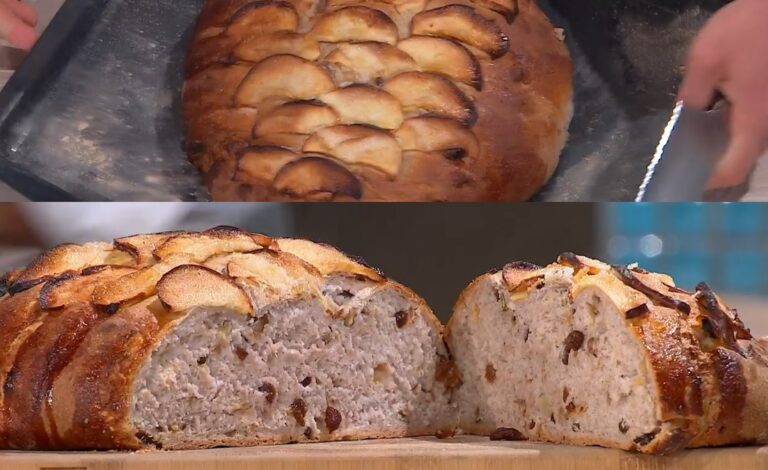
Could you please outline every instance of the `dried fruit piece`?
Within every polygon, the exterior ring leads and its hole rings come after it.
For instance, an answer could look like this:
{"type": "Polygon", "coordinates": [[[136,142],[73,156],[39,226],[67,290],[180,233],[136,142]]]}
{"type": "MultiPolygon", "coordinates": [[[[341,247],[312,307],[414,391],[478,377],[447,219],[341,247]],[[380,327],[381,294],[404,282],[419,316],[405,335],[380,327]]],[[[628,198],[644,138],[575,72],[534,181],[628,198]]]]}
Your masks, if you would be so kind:
{"type": "Polygon", "coordinates": [[[398,311],[395,315],[396,324],[398,328],[402,328],[406,326],[409,320],[409,316],[408,312],[402,311],[398,311]]]}
{"type": "Polygon", "coordinates": [[[402,106],[400,101],[389,93],[366,85],[352,85],[323,95],[319,99],[333,108],[338,114],[343,124],[365,124],[384,129],[398,129],[402,124],[404,119],[402,106]]]}
{"type": "Polygon", "coordinates": [[[396,139],[389,133],[379,129],[360,125],[340,125],[321,130],[308,139],[303,148],[304,153],[317,153],[331,156],[346,163],[370,166],[379,170],[393,178],[398,175],[402,162],[402,151],[396,139]]]}
{"type": "Polygon", "coordinates": [[[278,97],[290,100],[309,100],[333,91],[336,87],[329,73],[316,63],[291,55],[276,55],[262,61],[255,65],[241,83],[235,95],[235,105],[242,107],[258,107],[261,102],[272,97],[278,97]]]}
{"type": "Polygon", "coordinates": [[[585,338],[584,334],[580,331],[574,330],[568,335],[564,341],[563,351],[561,356],[561,360],[564,365],[569,365],[569,357],[571,352],[580,350],[583,345],[585,338]]]}
{"type": "Polygon", "coordinates": [[[482,71],[479,61],[467,48],[453,40],[426,36],[413,36],[398,43],[397,47],[413,58],[422,71],[443,74],[457,81],[465,83],[479,90],[482,90],[482,71]]]}
{"type": "Polygon", "coordinates": [[[293,6],[286,1],[268,0],[249,2],[237,11],[231,18],[225,32],[228,36],[243,37],[251,35],[269,33],[279,31],[293,31],[297,29],[299,24],[299,15],[293,6]]]}
{"type": "Polygon", "coordinates": [[[405,72],[385,82],[383,89],[395,97],[402,104],[402,108],[405,113],[418,114],[430,113],[451,118],[466,126],[471,126],[476,123],[478,116],[474,104],[453,82],[446,78],[432,73],[420,72],[405,72]]]}
{"type": "Polygon", "coordinates": [[[305,417],[307,410],[305,401],[301,398],[297,398],[291,403],[290,407],[289,412],[295,419],[297,424],[301,426],[305,426],[305,417]]]}
{"type": "Polygon", "coordinates": [[[486,365],[485,372],[485,376],[486,380],[490,383],[494,383],[496,379],[496,370],[493,364],[489,363],[486,365]]]}
{"type": "Polygon", "coordinates": [[[514,428],[508,428],[500,427],[495,430],[490,436],[490,440],[495,441],[513,441],[528,440],[521,432],[514,428]]]}
{"type": "Polygon", "coordinates": [[[625,314],[625,319],[633,319],[650,313],[650,310],[647,304],[644,303],[640,305],[629,310],[625,314]]]}
{"type": "Polygon", "coordinates": [[[317,41],[334,43],[345,42],[357,42],[372,41],[393,44],[397,42],[399,34],[397,27],[390,17],[381,11],[357,5],[342,8],[322,15],[315,24],[310,33],[317,41]]]}
{"type": "Polygon", "coordinates": [[[435,380],[444,384],[447,389],[454,389],[461,385],[462,382],[460,374],[453,360],[440,355],[436,369],[435,376],[435,380]]]}
{"type": "Polygon", "coordinates": [[[260,119],[254,128],[254,137],[271,134],[287,133],[292,134],[311,134],[323,128],[335,125],[339,122],[339,116],[332,108],[319,101],[299,101],[285,104],[270,111],[267,115],[260,119]]]}
{"type": "Polygon", "coordinates": [[[258,391],[265,394],[265,398],[268,404],[272,404],[276,398],[277,392],[275,386],[268,382],[266,382],[259,386],[258,391]]]}
{"type": "Polygon", "coordinates": [[[645,446],[652,442],[661,430],[659,429],[652,430],[654,431],[637,436],[634,440],[635,443],[641,446],[645,446]]]}
{"type": "Polygon", "coordinates": [[[412,20],[412,34],[417,35],[435,36],[455,39],[475,47],[487,53],[494,59],[505,55],[509,50],[510,45],[508,37],[504,34],[496,23],[478,14],[472,7],[456,4],[430,10],[417,14],[412,20]]]}
{"type": "Polygon", "coordinates": [[[362,196],[362,186],[359,180],[348,170],[339,164],[323,157],[307,157],[289,163],[279,171],[274,180],[273,184],[276,190],[294,197],[305,198],[327,198],[331,199],[338,196],[343,196],[359,200],[362,196]]]}
{"type": "Polygon", "coordinates": [[[629,287],[634,289],[646,295],[654,304],[669,308],[673,308],[686,315],[690,314],[691,306],[686,303],[673,298],[650,287],[637,278],[631,270],[625,266],[613,266],[612,271],[616,277],[629,287]]]}
{"type": "Polygon", "coordinates": [[[417,70],[418,66],[412,57],[398,48],[388,44],[372,42],[341,44],[324,59],[334,72],[334,76],[339,83],[354,83],[375,84],[380,80],[385,80],[404,72],[417,70]]]}
{"type": "Polygon", "coordinates": [[[619,422],[618,426],[619,430],[622,434],[626,434],[630,428],[626,421],[623,419],[619,422]]]}
{"type": "Polygon", "coordinates": [[[340,412],[336,409],[330,406],[326,408],[325,415],[325,423],[329,433],[332,433],[337,430],[340,426],[342,421],[342,417],[340,412]]]}

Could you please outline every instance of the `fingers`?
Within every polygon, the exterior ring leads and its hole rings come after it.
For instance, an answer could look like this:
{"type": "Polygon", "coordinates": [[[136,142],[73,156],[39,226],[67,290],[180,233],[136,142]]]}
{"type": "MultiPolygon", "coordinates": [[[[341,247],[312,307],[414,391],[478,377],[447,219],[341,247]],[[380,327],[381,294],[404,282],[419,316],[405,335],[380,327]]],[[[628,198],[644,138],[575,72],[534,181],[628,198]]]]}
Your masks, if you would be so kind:
{"type": "Polygon", "coordinates": [[[0,3],[7,5],[10,10],[18,17],[28,25],[33,27],[37,25],[38,18],[37,17],[37,13],[35,9],[29,5],[18,0],[0,0],[0,3]]]}
{"type": "Polygon", "coordinates": [[[727,188],[737,186],[747,180],[757,161],[765,151],[768,144],[768,123],[758,119],[760,113],[751,112],[754,107],[747,107],[742,104],[741,106],[734,105],[731,123],[731,140],[728,149],[716,168],[708,184],[708,189],[727,188]]]}
{"type": "Polygon", "coordinates": [[[5,37],[12,46],[27,50],[31,49],[34,45],[37,39],[37,34],[34,29],[34,24],[36,21],[36,15],[33,10],[29,12],[30,7],[26,5],[13,0],[0,0],[0,37],[5,37]],[[17,11],[23,12],[17,15],[17,11]]]}
{"type": "Polygon", "coordinates": [[[701,40],[697,40],[691,49],[688,60],[686,75],[679,93],[679,98],[688,106],[699,109],[708,109],[714,100],[718,83],[723,79],[722,72],[723,68],[716,50],[701,40]]]}

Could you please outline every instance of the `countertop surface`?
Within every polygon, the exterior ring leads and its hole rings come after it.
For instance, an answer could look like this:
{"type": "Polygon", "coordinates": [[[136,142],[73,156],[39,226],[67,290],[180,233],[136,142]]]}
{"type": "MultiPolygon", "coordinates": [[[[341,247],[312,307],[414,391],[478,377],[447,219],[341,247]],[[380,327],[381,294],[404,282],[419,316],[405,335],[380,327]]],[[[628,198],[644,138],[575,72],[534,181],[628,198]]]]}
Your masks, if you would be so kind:
{"type": "Polygon", "coordinates": [[[212,469],[263,470],[344,469],[392,470],[409,468],[443,470],[463,469],[480,470],[502,468],[554,470],[615,469],[657,470],[671,468],[678,470],[703,470],[723,468],[765,469],[768,464],[768,447],[742,447],[685,451],[666,456],[645,456],[622,451],[588,447],[575,447],[522,442],[492,442],[488,438],[464,436],[450,439],[420,438],[351,442],[306,444],[238,449],[222,449],[176,452],[108,453],[102,452],[78,453],[0,452],[0,469],[19,470],[55,469],[102,470],[120,469],[124,470],[177,469],[207,470],[212,469]]]}

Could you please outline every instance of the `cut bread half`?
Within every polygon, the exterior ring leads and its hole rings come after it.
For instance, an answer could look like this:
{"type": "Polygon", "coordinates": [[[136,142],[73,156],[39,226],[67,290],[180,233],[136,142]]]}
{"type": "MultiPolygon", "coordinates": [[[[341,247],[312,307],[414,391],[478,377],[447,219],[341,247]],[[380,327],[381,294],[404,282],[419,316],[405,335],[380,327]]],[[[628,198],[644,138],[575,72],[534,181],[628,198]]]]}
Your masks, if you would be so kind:
{"type": "Polygon", "coordinates": [[[596,445],[649,453],[663,453],[688,447],[768,442],[768,402],[764,399],[768,384],[768,354],[763,343],[754,339],[735,314],[703,283],[692,293],[676,288],[671,278],[634,267],[615,267],[568,253],[546,268],[519,262],[477,279],[461,294],[445,334],[463,383],[456,395],[460,404],[460,426],[465,433],[487,435],[500,439],[527,439],[569,444],[596,445]]]}
{"type": "Polygon", "coordinates": [[[301,240],[279,240],[223,227],[200,233],[176,233],[122,238],[113,245],[67,245],[44,254],[27,269],[4,277],[0,309],[0,337],[4,353],[0,359],[0,449],[180,449],[429,435],[454,426],[451,365],[439,323],[426,305],[413,292],[333,248],[301,240]]]}

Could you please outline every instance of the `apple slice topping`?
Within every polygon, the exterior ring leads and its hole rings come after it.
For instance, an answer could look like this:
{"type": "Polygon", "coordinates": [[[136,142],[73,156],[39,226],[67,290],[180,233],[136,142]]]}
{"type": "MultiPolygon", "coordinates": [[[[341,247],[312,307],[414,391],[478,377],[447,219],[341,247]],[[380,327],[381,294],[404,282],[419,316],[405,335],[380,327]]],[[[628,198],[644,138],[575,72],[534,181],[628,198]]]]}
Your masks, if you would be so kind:
{"type": "Polygon", "coordinates": [[[271,97],[279,97],[291,100],[309,100],[333,91],[336,86],[327,71],[317,64],[292,55],[277,55],[264,60],[254,66],[240,85],[235,96],[235,105],[243,107],[256,107],[264,100],[271,97]]]}
{"type": "Polygon", "coordinates": [[[443,153],[444,157],[452,161],[477,158],[480,148],[476,135],[454,120],[435,116],[423,116],[406,120],[401,128],[395,132],[395,137],[402,149],[406,151],[439,152],[443,153]]]}
{"type": "Polygon", "coordinates": [[[334,72],[337,82],[344,84],[360,83],[369,84],[375,84],[381,80],[385,80],[401,73],[408,71],[418,70],[418,66],[412,57],[396,47],[384,43],[370,42],[363,43],[341,44],[329,54],[324,60],[334,72]]]}
{"type": "Polygon", "coordinates": [[[274,180],[273,185],[277,191],[293,197],[311,200],[332,200],[337,197],[345,197],[353,199],[362,199],[362,186],[359,180],[345,167],[327,158],[316,156],[310,156],[289,163],[280,170],[274,180]]]}
{"type": "Polygon", "coordinates": [[[322,15],[318,19],[310,33],[317,41],[334,43],[347,42],[359,42],[372,41],[386,43],[393,45],[397,43],[399,36],[397,25],[382,11],[358,5],[345,7],[322,15]]]}
{"type": "Polygon", "coordinates": [[[487,53],[494,59],[502,56],[508,52],[510,47],[508,35],[504,34],[496,23],[477,13],[473,8],[466,5],[448,5],[443,7],[430,10],[417,14],[412,20],[412,34],[449,38],[457,40],[475,47],[487,53]]]}
{"type": "Polygon", "coordinates": [[[452,118],[467,126],[471,126],[476,122],[478,117],[474,104],[452,81],[442,76],[431,73],[421,72],[406,72],[388,80],[382,88],[402,103],[403,111],[407,114],[435,114],[452,118]]]}
{"type": "Polygon", "coordinates": [[[226,30],[227,36],[242,37],[279,31],[295,31],[299,24],[299,15],[293,6],[286,1],[270,0],[262,0],[248,3],[237,11],[231,18],[226,30]]]}
{"type": "Polygon", "coordinates": [[[270,112],[255,125],[254,132],[255,137],[277,133],[300,134],[311,134],[322,128],[333,126],[339,122],[339,116],[331,107],[319,101],[299,101],[290,102],[276,108],[270,112]]]}
{"type": "Polygon", "coordinates": [[[303,149],[304,153],[316,153],[328,155],[349,164],[366,165],[378,169],[392,178],[396,177],[399,172],[402,161],[402,150],[396,139],[388,132],[368,126],[358,125],[342,125],[323,129],[308,139],[303,149]]]}
{"type": "Polygon", "coordinates": [[[400,42],[397,47],[413,58],[422,71],[438,73],[472,86],[478,90],[482,90],[482,72],[480,63],[474,55],[465,47],[459,43],[449,39],[424,36],[414,36],[400,42]]]}
{"type": "Polygon", "coordinates": [[[401,126],[404,118],[401,102],[391,94],[376,88],[364,85],[352,85],[323,95],[319,99],[332,107],[339,115],[343,124],[365,124],[384,129],[396,129],[401,126]]]}

